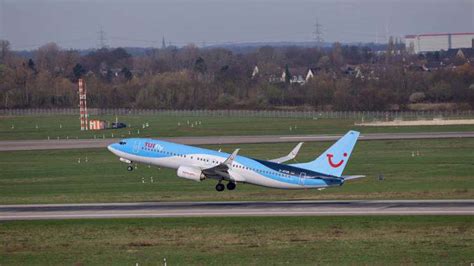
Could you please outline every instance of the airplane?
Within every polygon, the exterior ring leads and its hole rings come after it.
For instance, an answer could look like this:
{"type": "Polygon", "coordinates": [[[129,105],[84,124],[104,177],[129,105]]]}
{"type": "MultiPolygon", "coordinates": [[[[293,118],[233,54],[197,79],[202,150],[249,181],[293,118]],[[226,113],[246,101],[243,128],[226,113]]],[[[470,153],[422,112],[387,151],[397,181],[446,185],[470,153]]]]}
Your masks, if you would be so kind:
{"type": "Polygon", "coordinates": [[[232,154],[196,147],[148,138],[128,138],[108,146],[108,150],[119,157],[120,161],[128,164],[127,170],[134,170],[133,163],[139,163],[168,168],[176,169],[178,177],[199,182],[206,179],[212,179],[217,180],[216,191],[234,190],[237,183],[244,183],[279,189],[317,189],[321,190],[329,187],[342,186],[345,181],[363,177],[363,175],[346,176],[342,175],[344,169],[347,164],[360,133],[356,131],[349,131],[334,144],[318,157],[312,161],[304,163],[288,164],[282,164],[295,158],[303,143],[299,143],[288,155],[271,160],[262,160],[238,155],[239,149],[235,150],[232,154]],[[226,187],[222,182],[227,182],[226,187]]]}

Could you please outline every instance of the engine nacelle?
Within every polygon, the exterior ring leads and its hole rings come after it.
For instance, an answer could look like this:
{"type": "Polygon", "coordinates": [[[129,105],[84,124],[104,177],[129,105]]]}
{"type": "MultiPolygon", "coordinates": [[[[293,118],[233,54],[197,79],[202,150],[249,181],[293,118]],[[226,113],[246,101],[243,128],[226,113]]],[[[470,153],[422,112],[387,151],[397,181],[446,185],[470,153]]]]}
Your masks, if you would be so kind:
{"type": "Polygon", "coordinates": [[[133,163],[129,160],[121,157],[119,160],[122,162],[129,164],[133,163]]]}
{"type": "Polygon", "coordinates": [[[178,168],[177,172],[177,176],[183,178],[199,182],[204,179],[205,179],[205,176],[200,169],[196,168],[189,167],[185,166],[182,166],[178,168]]]}

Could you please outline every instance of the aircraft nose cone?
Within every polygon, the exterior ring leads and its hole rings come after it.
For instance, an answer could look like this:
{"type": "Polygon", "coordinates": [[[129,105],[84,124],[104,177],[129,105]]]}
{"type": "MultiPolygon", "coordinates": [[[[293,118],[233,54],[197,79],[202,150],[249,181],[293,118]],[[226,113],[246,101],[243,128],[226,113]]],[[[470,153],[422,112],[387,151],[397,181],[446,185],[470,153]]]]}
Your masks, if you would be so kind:
{"type": "Polygon", "coordinates": [[[115,147],[114,149],[114,144],[111,144],[107,146],[107,148],[110,152],[115,153],[116,149],[115,147]]]}

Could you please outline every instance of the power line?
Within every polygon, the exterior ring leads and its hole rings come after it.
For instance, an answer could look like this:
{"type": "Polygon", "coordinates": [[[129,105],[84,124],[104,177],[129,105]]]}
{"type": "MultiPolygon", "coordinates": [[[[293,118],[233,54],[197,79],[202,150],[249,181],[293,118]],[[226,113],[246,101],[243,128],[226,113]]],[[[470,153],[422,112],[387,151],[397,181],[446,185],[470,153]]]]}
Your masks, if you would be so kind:
{"type": "Polygon", "coordinates": [[[106,34],[101,25],[99,32],[98,33],[98,40],[99,48],[105,48],[107,47],[106,40],[106,34]]]}
{"type": "Polygon", "coordinates": [[[111,38],[107,38],[111,40],[116,40],[129,42],[142,43],[149,43],[155,45],[159,44],[157,40],[153,40],[137,39],[127,37],[113,36],[109,37],[111,38]]]}
{"type": "Polygon", "coordinates": [[[324,42],[322,29],[322,25],[319,23],[317,18],[316,17],[316,22],[314,26],[315,28],[314,33],[313,31],[315,42],[316,40],[316,44],[318,47],[322,47],[323,42],[324,42]]]}

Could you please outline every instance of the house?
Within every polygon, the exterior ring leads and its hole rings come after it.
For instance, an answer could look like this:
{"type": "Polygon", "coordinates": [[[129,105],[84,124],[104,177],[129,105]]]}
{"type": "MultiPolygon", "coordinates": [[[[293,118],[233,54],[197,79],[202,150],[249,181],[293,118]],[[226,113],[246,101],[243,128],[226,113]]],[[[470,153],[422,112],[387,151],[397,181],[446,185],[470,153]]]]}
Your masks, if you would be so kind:
{"type": "Polygon", "coordinates": [[[303,77],[303,75],[293,75],[291,79],[290,80],[290,84],[295,84],[304,85],[306,81],[303,77]]]}
{"type": "Polygon", "coordinates": [[[284,83],[286,80],[286,73],[285,69],[279,68],[278,69],[276,73],[274,73],[270,74],[268,79],[269,83],[284,83]]]}
{"type": "Polygon", "coordinates": [[[350,75],[355,75],[356,67],[357,66],[347,64],[346,65],[340,68],[340,69],[343,74],[350,75]]]}
{"type": "Polygon", "coordinates": [[[364,77],[360,66],[356,65],[352,65],[346,64],[346,65],[340,68],[341,72],[346,75],[352,76],[363,79],[364,77]]]}
{"type": "MultiPolygon", "coordinates": [[[[288,78],[290,84],[294,84],[303,85],[316,76],[322,70],[320,67],[308,68],[301,67],[297,68],[289,68],[288,71],[290,75],[291,75],[289,79],[288,78]]],[[[282,69],[281,67],[279,70],[281,74],[271,74],[268,79],[269,83],[283,83],[287,81],[286,72],[287,74],[286,68],[282,69]]]]}
{"type": "Polygon", "coordinates": [[[122,68],[113,68],[109,70],[111,71],[113,76],[117,77],[121,74],[122,70],[122,68]]]}
{"type": "Polygon", "coordinates": [[[354,77],[354,78],[364,80],[364,79],[371,80],[378,80],[379,78],[376,73],[374,66],[375,65],[362,64],[360,65],[347,65],[343,67],[340,69],[343,74],[354,77]]]}
{"type": "Polygon", "coordinates": [[[315,67],[317,68],[308,68],[308,70],[305,77],[305,82],[307,82],[314,77],[317,73],[321,71],[321,68],[319,67],[315,67]]]}
{"type": "MultiPolygon", "coordinates": [[[[306,69],[304,68],[289,68],[288,71],[290,75],[290,76],[289,80],[290,84],[295,84],[304,85],[304,84],[306,81],[304,77],[306,76],[306,69]]],[[[281,76],[281,81],[284,82],[287,80],[287,72],[285,68],[281,76]]]]}
{"type": "Polygon", "coordinates": [[[282,80],[281,76],[275,74],[271,74],[270,76],[269,74],[268,82],[271,83],[280,83],[285,81],[283,80],[282,80]]]}
{"type": "Polygon", "coordinates": [[[253,79],[257,77],[259,73],[259,69],[257,65],[256,65],[253,70],[251,77],[253,79]]]}
{"type": "Polygon", "coordinates": [[[474,61],[474,48],[461,48],[457,49],[449,49],[447,52],[447,57],[449,57],[451,59],[459,58],[470,61],[474,61]]]}

